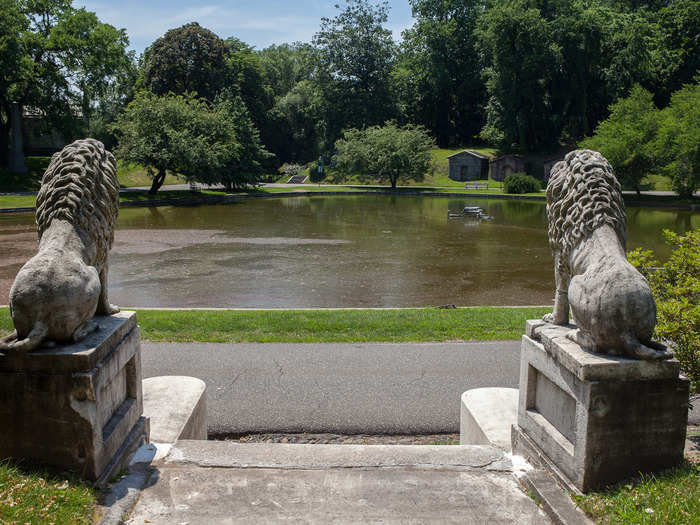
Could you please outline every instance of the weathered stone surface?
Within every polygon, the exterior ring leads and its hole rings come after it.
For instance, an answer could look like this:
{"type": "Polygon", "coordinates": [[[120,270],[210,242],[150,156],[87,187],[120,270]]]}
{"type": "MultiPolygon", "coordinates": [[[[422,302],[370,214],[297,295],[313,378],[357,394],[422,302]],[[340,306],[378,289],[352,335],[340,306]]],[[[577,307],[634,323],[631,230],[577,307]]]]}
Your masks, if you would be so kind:
{"type": "Polygon", "coordinates": [[[452,446],[430,445],[423,446],[403,445],[315,445],[260,443],[239,443],[228,441],[181,440],[176,443],[165,460],[165,464],[194,464],[211,467],[246,468],[250,467],[263,468],[323,469],[332,468],[393,468],[409,465],[420,465],[425,468],[451,468],[457,470],[479,470],[510,471],[513,466],[502,450],[489,446],[452,446]]]}
{"type": "Polygon", "coordinates": [[[125,336],[137,328],[136,313],[131,311],[127,311],[108,316],[99,316],[94,318],[99,329],[77,343],[54,346],[42,346],[33,352],[24,354],[12,353],[0,358],[0,371],[51,371],[55,373],[73,372],[91,370],[103,359],[119,345],[124,341],[125,336]]]}
{"type": "Polygon", "coordinates": [[[547,188],[547,207],[549,240],[555,259],[555,274],[556,290],[554,312],[545,317],[545,321],[564,326],[568,325],[570,307],[577,327],[569,331],[565,336],[588,350],[648,360],[671,358],[663,346],[651,340],[656,321],[656,307],[648,281],[626,260],[625,247],[626,234],[624,205],[620,185],[606,159],[599,153],[588,150],[576,150],[566,155],[565,159],[554,166],[547,188]]]}
{"type": "MultiPolygon", "coordinates": [[[[529,332],[549,342],[547,346],[526,336],[522,338],[518,427],[571,482],[578,489],[585,492],[613,483],[638,472],[654,471],[682,462],[688,410],[688,381],[678,377],[677,363],[663,361],[643,362],[627,359],[593,355],[582,350],[569,340],[556,334],[563,329],[542,325],[528,328],[529,332]]],[[[514,442],[514,452],[528,455],[528,451],[518,450],[514,442]]]]}
{"type": "Polygon", "coordinates": [[[618,356],[591,353],[566,337],[576,325],[559,326],[536,320],[527,322],[526,333],[529,338],[541,344],[549,355],[558,361],[562,366],[581,380],[587,381],[610,380],[626,381],[631,380],[658,379],[673,379],[678,377],[680,370],[680,363],[674,359],[665,360],[645,361],[618,356]]]}
{"type": "Polygon", "coordinates": [[[150,419],[150,438],[153,443],[174,443],[180,439],[206,440],[207,436],[206,395],[206,386],[204,382],[196,378],[183,376],[158,376],[143,380],[143,414],[150,419]]]}
{"type": "Polygon", "coordinates": [[[519,487],[511,472],[511,464],[502,451],[491,447],[433,446],[386,446],[239,444],[205,441],[178,441],[166,461],[158,463],[149,485],[142,493],[127,523],[173,524],[182,522],[209,524],[242,523],[296,523],[319,524],[371,523],[500,524],[546,524],[547,517],[519,487]]]}
{"type": "Polygon", "coordinates": [[[77,140],[54,155],[42,179],[42,184],[38,194],[36,215],[39,239],[39,251],[19,271],[10,292],[9,300],[15,329],[14,333],[0,340],[0,353],[25,353],[37,349],[45,341],[64,343],[79,341],[96,328],[93,315],[108,315],[118,312],[118,308],[109,304],[107,296],[107,257],[114,238],[113,231],[119,204],[119,186],[114,158],[99,141],[93,139],[77,140]]]}
{"type": "Polygon", "coordinates": [[[25,458],[74,471],[86,478],[94,480],[109,466],[138,422],[142,412],[142,396],[139,329],[133,312],[125,312],[103,323],[105,327],[92,335],[90,348],[86,349],[83,344],[60,346],[21,356],[0,356],[0,457],[25,458]]]}
{"type": "Polygon", "coordinates": [[[488,445],[495,446],[507,452],[511,451],[511,426],[517,422],[517,413],[519,390],[510,388],[481,388],[465,391],[461,397],[460,445],[488,445]]]}

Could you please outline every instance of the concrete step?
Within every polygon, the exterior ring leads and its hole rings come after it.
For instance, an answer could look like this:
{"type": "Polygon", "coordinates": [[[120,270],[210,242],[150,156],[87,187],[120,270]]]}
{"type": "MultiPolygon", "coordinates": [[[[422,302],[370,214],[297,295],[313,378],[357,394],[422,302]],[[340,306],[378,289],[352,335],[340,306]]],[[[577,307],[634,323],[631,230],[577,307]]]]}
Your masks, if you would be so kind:
{"type": "Polygon", "coordinates": [[[495,446],[507,452],[511,452],[511,426],[517,423],[517,415],[519,395],[518,389],[504,388],[480,388],[468,390],[461,395],[460,445],[490,445],[495,446]]]}
{"type": "Polygon", "coordinates": [[[185,440],[177,442],[164,459],[154,464],[155,471],[126,523],[164,524],[285,523],[335,524],[352,523],[472,524],[495,523],[539,524],[548,522],[547,517],[521,489],[513,473],[513,462],[502,450],[488,446],[332,445],[311,445],[221,442],[185,440]]]}

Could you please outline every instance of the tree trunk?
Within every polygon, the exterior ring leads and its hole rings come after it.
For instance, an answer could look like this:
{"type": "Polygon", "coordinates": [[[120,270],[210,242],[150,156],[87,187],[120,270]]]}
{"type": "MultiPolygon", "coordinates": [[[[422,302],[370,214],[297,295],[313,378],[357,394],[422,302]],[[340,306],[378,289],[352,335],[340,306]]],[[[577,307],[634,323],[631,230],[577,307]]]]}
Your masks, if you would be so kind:
{"type": "Polygon", "coordinates": [[[0,166],[4,167],[8,166],[9,135],[10,132],[9,121],[6,125],[4,122],[0,122],[0,166]]]}
{"type": "Polygon", "coordinates": [[[21,125],[21,115],[22,111],[21,106],[17,103],[12,103],[10,109],[10,124],[11,128],[10,153],[8,161],[8,167],[11,172],[16,173],[24,173],[28,171],[24,160],[23,143],[23,139],[21,125]]]}
{"type": "Polygon", "coordinates": [[[398,174],[395,176],[391,177],[391,185],[392,189],[396,189],[398,178],[398,174]]]}
{"type": "Polygon", "coordinates": [[[640,196],[641,194],[640,186],[638,184],[634,186],[636,187],[635,188],[637,196],[640,196]]]}
{"type": "Polygon", "coordinates": [[[164,182],[166,175],[166,170],[160,168],[156,176],[154,176],[152,184],[148,194],[155,195],[162,186],[164,182]]]}

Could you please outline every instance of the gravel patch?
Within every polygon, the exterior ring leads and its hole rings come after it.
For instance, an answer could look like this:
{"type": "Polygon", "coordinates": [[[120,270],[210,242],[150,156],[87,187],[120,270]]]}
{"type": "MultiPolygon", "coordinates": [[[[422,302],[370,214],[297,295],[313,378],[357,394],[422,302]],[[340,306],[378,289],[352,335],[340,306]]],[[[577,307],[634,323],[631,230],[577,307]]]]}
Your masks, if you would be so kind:
{"type": "Polygon", "coordinates": [[[232,441],[242,443],[277,443],[300,444],[342,444],[367,445],[459,445],[459,434],[398,435],[356,434],[350,435],[326,433],[299,433],[293,434],[275,433],[267,434],[248,434],[236,436],[224,435],[210,436],[208,439],[232,441]]]}

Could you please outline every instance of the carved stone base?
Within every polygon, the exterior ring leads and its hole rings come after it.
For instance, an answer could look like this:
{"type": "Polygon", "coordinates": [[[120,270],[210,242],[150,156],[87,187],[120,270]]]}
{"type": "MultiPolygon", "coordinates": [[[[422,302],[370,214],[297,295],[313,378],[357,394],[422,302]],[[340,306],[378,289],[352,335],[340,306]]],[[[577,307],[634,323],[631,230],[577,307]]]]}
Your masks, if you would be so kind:
{"type": "Polygon", "coordinates": [[[96,480],[107,470],[113,470],[130,443],[148,441],[148,422],[140,419],[143,409],[140,352],[140,335],[135,312],[122,312],[113,316],[96,317],[101,328],[79,343],[51,348],[45,348],[20,356],[0,356],[0,458],[21,458],[73,471],[89,480],[96,480]]]}
{"type": "MultiPolygon", "coordinates": [[[[590,353],[565,337],[574,326],[562,327],[538,321],[528,321],[526,334],[522,341],[518,428],[574,486],[585,493],[642,472],[656,471],[680,463],[683,457],[688,412],[689,382],[679,376],[679,364],[676,360],[658,361],[642,361],[590,353]]],[[[531,447],[523,447],[514,439],[513,452],[527,457],[532,456],[531,447]]]]}

